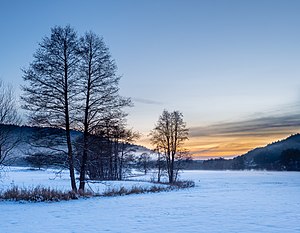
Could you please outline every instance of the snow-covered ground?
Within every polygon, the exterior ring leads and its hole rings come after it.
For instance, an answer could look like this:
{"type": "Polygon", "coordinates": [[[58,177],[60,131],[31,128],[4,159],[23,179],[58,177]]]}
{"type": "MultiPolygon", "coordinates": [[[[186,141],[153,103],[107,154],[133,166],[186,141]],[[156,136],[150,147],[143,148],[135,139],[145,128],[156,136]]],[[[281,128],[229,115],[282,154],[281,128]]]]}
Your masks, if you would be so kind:
{"type": "MultiPolygon", "coordinates": [[[[4,190],[8,188],[13,186],[24,187],[34,187],[38,186],[49,187],[59,190],[68,191],[72,188],[70,188],[69,170],[60,170],[50,169],[42,170],[34,169],[23,167],[10,167],[5,170],[5,172],[2,172],[0,178],[0,190],[4,190]]],[[[115,188],[117,189],[121,187],[129,188],[135,186],[146,188],[154,185],[150,181],[149,183],[150,178],[145,178],[140,176],[132,177],[132,181],[93,181],[87,183],[86,188],[96,193],[100,194],[107,190],[115,188]]]]}
{"type": "MultiPolygon", "coordinates": [[[[255,232],[286,233],[300,232],[300,173],[295,172],[231,171],[186,171],[181,175],[181,179],[193,179],[196,183],[196,187],[186,190],[115,197],[102,197],[52,203],[28,203],[0,202],[0,233],[19,232],[79,232],[112,232],[116,233],[147,232],[152,233],[168,232],[173,233],[208,232],[255,232]]],[[[57,188],[67,188],[68,182],[66,174],[61,179],[49,180],[53,175],[52,170],[44,173],[37,171],[25,171],[14,169],[4,177],[0,187],[13,183],[26,185],[31,183],[36,184],[44,180],[46,185],[55,183],[57,188]],[[39,173],[40,178],[36,178],[39,173]]]]}

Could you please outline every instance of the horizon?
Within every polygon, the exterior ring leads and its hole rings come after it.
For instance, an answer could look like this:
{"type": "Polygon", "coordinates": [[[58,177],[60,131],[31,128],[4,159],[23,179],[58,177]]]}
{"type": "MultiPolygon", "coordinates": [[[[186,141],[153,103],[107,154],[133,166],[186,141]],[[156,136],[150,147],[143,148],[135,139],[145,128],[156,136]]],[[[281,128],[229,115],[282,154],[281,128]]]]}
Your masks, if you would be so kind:
{"type": "MultiPolygon", "coordinates": [[[[199,156],[193,156],[193,159],[196,160],[201,160],[216,159],[221,158],[228,159],[232,159],[239,156],[242,156],[256,149],[258,149],[266,147],[270,145],[271,145],[282,142],[283,141],[292,137],[300,135],[300,133],[294,133],[296,134],[291,134],[286,137],[275,140],[267,143],[261,146],[251,148],[243,154],[234,155],[224,156],[217,155],[199,156]]],[[[34,126],[21,123],[23,124],[17,125],[11,124],[6,124],[9,125],[20,127],[37,128],[42,128],[40,127],[42,126],[34,126]]],[[[149,150],[154,150],[144,145],[134,142],[130,144],[134,145],[144,147],[149,150]]],[[[72,129],[71,131],[79,132],[82,133],[82,131],[77,129],[72,129]]],[[[43,128],[56,129],[56,127],[55,127],[45,126],[47,127],[42,127],[43,128]]],[[[64,130],[66,129],[62,128],[60,129],[64,130]]]]}
{"type": "Polygon", "coordinates": [[[91,30],[102,36],[118,66],[118,74],[122,76],[120,83],[120,92],[122,96],[131,97],[135,106],[128,109],[128,127],[140,132],[142,136],[136,143],[152,148],[147,137],[164,109],[181,111],[190,131],[189,141],[184,144],[195,157],[222,157],[226,158],[241,155],[252,149],[286,138],[291,135],[300,132],[300,105],[299,101],[300,73],[300,48],[299,43],[300,33],[297,29],[300,24],[300,1],[294,1],[234,1],[150,1],[90,1],[88,5],[78,1],[4,1],[0,10],[0,27],[3,34],[0,40],[1,58],[0,79],[13,86],[18,97],[21,93],[20,86],[24,84],[21,69],[28,67],[42,38],[50,35],[50,29],[56,25],[71,25],[79,34],[91,30]]]}

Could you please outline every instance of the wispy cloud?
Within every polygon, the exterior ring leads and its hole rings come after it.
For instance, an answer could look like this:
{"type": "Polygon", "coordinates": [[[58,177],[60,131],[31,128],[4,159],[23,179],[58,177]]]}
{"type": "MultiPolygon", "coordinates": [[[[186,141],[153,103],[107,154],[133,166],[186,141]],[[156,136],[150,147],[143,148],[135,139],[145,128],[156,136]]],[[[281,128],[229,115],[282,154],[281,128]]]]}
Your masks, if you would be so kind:
{"type": "Polygon", "coordinates": [[[163,102],[156,101],[148,99],[140,98],[136,98],[134,97],[132,98],[134,102],[142,103],[142,104],[157,105],[163,105],[163,102]]]}
{"type": "Polygon", "coordinates": [[[263,146],[276,140],[283,139],[292,134],[300,132],[300,113],[299,108],[287,109],[282,108],[282,112],[278,110],[249,116],[247,119],[233,122],[222,122],[206,126],[196,127],[190,128],[190,140],[187,144],[191,151],[196,156],[227,156],[240,155],[256,147],[263,146]]]}
{"type": "Polygon", "coordinates": [[[250,137],[248,136],[257,137],[265,136],[267,135],[287,132],[287,133],[300,128],[300,114],[291,114],[293,115],[270,116],[261,117],[257,118],[234,122],[227,122],[215,124],[209,126],[201,127],[194,127],[190,128],[190,137],[215,136],[229,136],[250,137]]]}

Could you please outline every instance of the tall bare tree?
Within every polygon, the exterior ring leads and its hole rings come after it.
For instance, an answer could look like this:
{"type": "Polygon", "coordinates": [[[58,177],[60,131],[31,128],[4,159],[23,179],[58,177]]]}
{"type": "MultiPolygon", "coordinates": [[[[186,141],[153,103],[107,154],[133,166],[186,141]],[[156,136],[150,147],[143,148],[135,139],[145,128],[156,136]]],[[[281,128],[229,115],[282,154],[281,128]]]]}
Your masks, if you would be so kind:
{"type": "Polygon", "coordinates": [[[154,145],[164,154],[166,161],[169,183],[176,181],[177,175],[175,165],[175,161],[178,156],[182,156],[181,152],[183,148],[182,147],[183,143],[188,139],[188,129],[186,128],[186,124],[183,120],[183,114],[178,111],[169,112],[165,109],[162,114],[159,118],[157,123],[154,129],[150,132],[151,140],[152,144],[154,145]]]}
{"type": "Polygon", "coordinates": [[[80,76],[79,82],[80,98],[79,112],[80,120],[84,134],[83,137],[83,152],[81,161],[80,176],[80,184],[79,189],[84,190],[85,183],[86,165],[88,157],[88,147],[89,135],[94,133],[100,127],[104,128],[105,120],[106,119],[115,115],[122,116],[122,108],[130,105],[130,99],[120,97],[118,92],[120,87],[118,87],[120,76],[119,78],[116,74],[117,67],[109,52],[109,51],[102,38],[91,32],[89,32],[80,38],[79,48],[80,46],[80,64],[79,68],[80,76]]]}
{"type": "Polygon", "coordinates": [[[0,81],[0,165],[4,165],[8,164],[11,160],[9,158],[13,149],[19,144],[20,140],[18,133],[13,133],[15,127],[13,126],[20,124],[21,121],[17,111],[17,108],[15,96],[12,87],[0,81]]]}
{"type": "Polygon", "coordinates": [[[43,39],[34,55],[34,59],[27,70],[24,70],[24,74],[23,79],[27,82],[27,86],[23,86],[24,94],[22,98],[24,102],[23,108],[30,111],[32,125],[57,127],[65,129],[68,159],[72,190],[77,192],[74,169],[74,165],[71,138],[70,133],[72,121],[73,107],[73,103],[76,99],[77,91],[76,85],[78,60],[78,42],[76,32],[70,26],[62,27],[57,26],[51,29],[51,36],[43,39]]]}

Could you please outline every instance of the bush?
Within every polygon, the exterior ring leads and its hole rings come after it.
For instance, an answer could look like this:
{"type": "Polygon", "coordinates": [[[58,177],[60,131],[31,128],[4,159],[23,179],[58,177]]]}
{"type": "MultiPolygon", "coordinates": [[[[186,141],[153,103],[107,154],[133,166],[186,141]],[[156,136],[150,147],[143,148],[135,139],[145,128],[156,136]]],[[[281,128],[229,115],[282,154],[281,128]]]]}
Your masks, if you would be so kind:
{"type": "Polygon", "coordinates": [[[104,192],[101,196],[121,196],[133,194],[150,193],[154,193],[158,192],[175,190],[180,189],[191,188],[195,186],[195,185],[194,181],[190,180],[185,180],[183,181],[177,181],[171,184],[167,183],[157,183],[160,184],[165,184],[165,186],[159,185],[155,185],[148,187],[134,186],[130,188],[121,187],[117,188],[110,188],[105,191],[104,192]]]}
{"type": "MultiPolygon", "coordinates": [[[[19,201],[41,202],[49,201],[50,202],[65,200],[67,200],[78,199],[79,195],[75,193],[70,191],[62,191],[55,189],[47,188],[40,186],[38,186],[34,188],[20,188],[17,186],[13,186],[7,190],[0,193],[0,199],[4,200],[19,201]]],[[[87,192],[81,194],[81,196],[88,196],[92,194],[88,192],[87,192]]]]}
{"type": "Polygon", "coordinates": [[[181,181],[177,181],[171,184],[171,185],[176,187],[180,189],[190,188],[195,187],[195,182],[191,180],[185,180],[181,181]]]}
{"type": "Polygon", "coordinates": [[[170,185],[171,187],[171,189],[182,189],[195,187],[195,182],[191,180],[180,180],[179,182],[179,180],[172,183],[164,182],[157,182],[155,183],[170,185]]]}
{"type": "Polygon", "coordinates": [[[177,181],[171,184],[165,183],[167,185],[161,185],[163,183],[159,183],[160,185],[153,185],[149,187],[134,186],[130,188],[121,187],[117,188],[110,188],[104,191],[101,195],[93,193],[89,191],[75,193],[71,191],[63,191],[55,189],[48,188],[41,186],[30,188],[21,188],[17,186],[13,186],[7,190],[0,192],[0,200],[22,201],[37,202],[54,202],[64,200],[68,200],[77,199],[80,197],[103,196],[109,197],[110,196],[121,196],[133,194],[152,193],[182,189],[194,187],[195,183],[189,180],[184,181],[177,181]]]}
{"type": "Polygon", "coordinates": [[[104,196],[121,196],[133,194],[150,193],[156,192],[167,191],[171,190],[171,187],[169,186],[163,186],[153,185],[155,186],[147,187],[134,186],[130,188],[121,187],[117,188],[108,189],[101,195],[104,196]]]}

